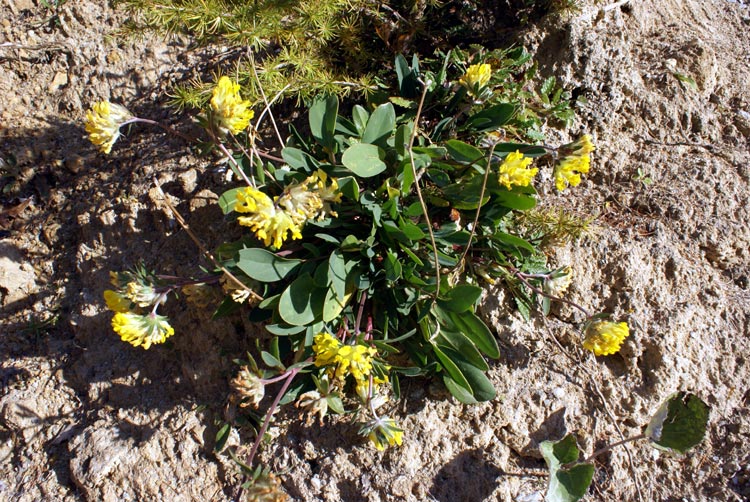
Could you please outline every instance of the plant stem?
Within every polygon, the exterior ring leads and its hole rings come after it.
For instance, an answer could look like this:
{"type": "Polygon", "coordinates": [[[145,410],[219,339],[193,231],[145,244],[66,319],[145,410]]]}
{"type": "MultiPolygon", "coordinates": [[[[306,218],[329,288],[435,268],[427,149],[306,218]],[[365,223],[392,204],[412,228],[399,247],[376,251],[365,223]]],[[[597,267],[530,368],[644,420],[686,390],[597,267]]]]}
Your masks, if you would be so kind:
{"type": "Polygon", "coordinates": [[[408,149],[413,176],[417,194],[422,210],[430,237],[433,250],[436,282],[434,297],[436,301],[439,296],[440,292],[440,267],[437,247],[427,207],[422,194],[417,175],[413,152],[413,144],[419,128],[419,121],[428,89],[428,84],[419,80],[423,86],[423,90],[414,120],[414,127],[408,143],[408,149]]]}
{"type": "Polygon", "coordinates": [[[468,241],[459,260],[454,268],[455,271],[463,262],[470,249],[472,241],[475,235],[481,210],[482,202],[485,193],[489,175],[491,168],[492,159],[496,143],[492,143],[488,157],[488,162],[485,171],[479,199],[478,205],[468,241]]]}
{"type": "Polygon", "coordinates": [[[262,440],[267,430],[274,413],[281,399],[290,385],[296,375],[300,370],[299,366],[290,369],[286,375],[285,374],[286,379],[268,410],[264,421],[251,450],[248,456],[246,464],[252,467],[252,463],[262,440]]]}
{"type": "Polygon", "coordinates": [[[143,123],[156,126],[173,135],[180,137],[188,142],[192,143],[197,141],[197,139],[174,129],[159,122],[153,120],[137,117],[135,117],[123,123],[122,123],[120,127],[133,123],[143,123]]]}
{"type": "Polygon", "coordinates": [[[587,318],[591,318],[592,314],[586,309],[577,303],[567,299],[559,297],[546,293],[539,288],[531,284],[527,279],[527,275],[521,272],[514,267],[508,266],[513,275],[519,279],[525,285],[534,292],[540,295],[559,302],[567,304],[579,310],[586,315],[587,318]]]}
{"type": "Polygon", "coordinates": [[[589,463],[596,457],[602,454],[607,452],[615,447],[631,442],[647,438],[646,434],[641,434],[636,436],[624,439],[614,443],[608,445],[592,453],[589,457],[584,460],[585,463],[589,463]]]}

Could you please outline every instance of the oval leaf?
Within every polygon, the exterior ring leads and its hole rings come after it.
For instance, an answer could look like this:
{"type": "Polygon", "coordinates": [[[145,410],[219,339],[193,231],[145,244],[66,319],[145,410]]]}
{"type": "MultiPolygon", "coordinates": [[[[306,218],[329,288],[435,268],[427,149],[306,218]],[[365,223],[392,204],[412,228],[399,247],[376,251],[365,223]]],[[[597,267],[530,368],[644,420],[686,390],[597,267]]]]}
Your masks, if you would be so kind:
{"type": "Polygon", "coordinates": [[[708,405],[695,395],[684,392],[678,392],[669,397],[659,408],[646,428],[645,435],[651,439],[654,446],[660,449],[677,452],[682,454],[703,440],[707,427],[709,411],[708,405]]]}
{"type": "Polygon", "coordinates": [[[389,137],[395,128],[396,120],[395,111],[391,103],[386,103],[377,107],[368,120],[367,125],[361,139],[362,143],[369,144],[375,144],[383,142],[389,137]]]}
{"type": "Polygon", "coordinates": [[[382,161],[385,157],[385,152],[379,147],[375,145],[363,143],[358,143],[350,147],[343,153],[342,160],[343,165],[360,177],[371,177],[381,173],[386,169],[386,164],[382,161]]]}
{"type": "Polygon", "coordinates": [[[246,274],[253,279],[263,282],[275,282],[283,279],[299,265],[304,262],[301,260],[282,258],[267,250],[260,248],[247,248],[239,251],[239,260],[236,265],[246,274]]]}
{"type": "Polygon", "coordinates": [[[279,316],[287,323],[296,326],[301,326],[310,324],[318,317],[322,316],[322,308],[326,293],[325,289],[316,287],[312,277],[308,274],[304,274],[293,281],[290,285],[281,295],[278,307],[279,316]]]}

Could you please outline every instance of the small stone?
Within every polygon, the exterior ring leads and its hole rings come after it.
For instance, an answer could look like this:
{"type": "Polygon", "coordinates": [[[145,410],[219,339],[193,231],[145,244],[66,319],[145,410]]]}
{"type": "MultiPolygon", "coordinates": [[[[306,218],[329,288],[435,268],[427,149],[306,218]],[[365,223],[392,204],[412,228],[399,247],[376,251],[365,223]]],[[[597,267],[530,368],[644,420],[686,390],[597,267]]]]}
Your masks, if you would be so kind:
{"type": "Polygon", "coordinates": [[[62,87],[66,86],[69,82],[67,72],[62,72],[58,71],[60,72],[56,72],[48,88],[49,93],[53,93],[57,91],[62,87]]]}
{"type": "Polygon", "coordinates": [[[72,154],[72,155],[66,158],[64,162],[65,168],[72,173],[79,173],[83,169],[84,165],[84,157],[76,154],[72,154]]]}
{"type": "Polygon", "coordinates": [[[112,64],[113,64],[117,63],[121,61],[121,57],[119,52],[115,50],[112,50],[107,54],[106,59],[107,63],[112,64]]]}

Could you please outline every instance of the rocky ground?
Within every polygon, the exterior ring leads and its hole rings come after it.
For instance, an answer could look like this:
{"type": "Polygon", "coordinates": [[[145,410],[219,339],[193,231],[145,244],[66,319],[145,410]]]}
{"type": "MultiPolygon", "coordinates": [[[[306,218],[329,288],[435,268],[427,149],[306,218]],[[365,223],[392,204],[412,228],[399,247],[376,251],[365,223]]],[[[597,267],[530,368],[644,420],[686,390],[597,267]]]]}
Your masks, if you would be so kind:
{"type": "MultiPolygon", "coordinates": [[[[308,426],[291,415],[281,417],[262,460],[281,476],[284,489],[297,501],[542,500],[546,481],[538,443],[572,431],[587,454],[608,442],[639,433],[660,402],[675,390],[698,393],[712,408],[707,439],[689,455],[672,459],[641,443],[600,456],[589,500],[677,501],[737,501],[750,499],[750,367],[748,362],[750,303],[750,149],[750,8],[743,2],[720,0],[634,0],[616,5],[585,0],[579,12],[525,29],[516,36],[538,58],[543,75],[556,75],[581,101],[573,134],[591,132],[598,147],[591,176],[577,189],[545,200],[597,218],[595,234],[557,249],[552,260],[574,269],[573,298],[594,310],[611,312],[630,323],[632,334],[618,355],[597,360],[581,353],[576,312],[562,307],[548,319],[526,323],[510,309],[501,291],[488,290],[482,309],[497,331],[504,354],[490,371],[499,398],[477,406],[460,406],[437,384],[415,381],[404,383],[404,399],[393,412],[405,429],[403,447],[375,453],[347,422],[308,426]]],[[[193,125],[164,106],[170,83],[188,78],[206,56],[180,38],[115,41],[109,37],[123,15],[100,3],[70,0],[55,11],[31,0],[7,0],[0,5],[0,303],[0,499],[16,501],[229,500],[237,493],[238,474],[226,456],[213,454],[214,437],[225,412],[228,377],[258,328],[238,318],[212,322],[175,301],[169,312],[178,333],[171,344],[145,351],[118,342],[101,298],[111,270],[125,269],[142,259],[166,273],[194,274],[199,252],[165,211],[152,180],[157,178],[207,243],[223,236],[215,200],[227,182],[215,159],[195,158],[180,141],[138,128],[116,145],[110,157],[99,153],[86,140],[81,121],[88,105],[103,98],[122,103],[141,116],[173,123],[187,131],[193,125]]],[[[250,440],[233,435],[231,444],[250,440]]]]}

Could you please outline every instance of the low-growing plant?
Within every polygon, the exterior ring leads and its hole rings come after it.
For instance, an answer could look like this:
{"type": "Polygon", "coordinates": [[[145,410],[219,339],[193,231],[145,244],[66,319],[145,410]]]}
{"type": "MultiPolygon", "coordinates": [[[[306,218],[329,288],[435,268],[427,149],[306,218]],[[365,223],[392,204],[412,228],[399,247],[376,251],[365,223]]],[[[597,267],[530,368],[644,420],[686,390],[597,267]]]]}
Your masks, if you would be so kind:
{"type": "Polygon", "coordinates": [[[549,468],[550,476],[546,498],[546,502],[574,502],[580,500],[586,493],[592,481],[595,468],[593,461],[599,456],[618,446],[646,439],[652,447],[671,455],[681,455],[701,442],[704,438],[708,422],[709,408],[698,396],[685,392],[677,392],[662,403],[645,428],[643,433],[608,445],[597,450],[584,460],[579,460],[579,451],[575,437],[570,434],[558,441],[545,441],[541,443],[540,450],[549,468]]]}
{"type": "MultiPolygon", "coordinates": [[[[113,289],[105,291],[106,304],[115,312],[112,325],[123,340],[146,349],[174,335],[174,329],[157,310],[172,293],[182,292],[193,305],[204,307],[211,302],[211,285],[221,284],[226,295],[216,309],[217,316],[249,307],[251,320],[263,322],[270,341],[239,362],[240,370],[232,382],[234,404],[242,409],[261,408],[257,438],[247,459],[238,463],[256,479],[269,477],[252,464],[277,407],[292,403],[320,421],[330,414],[346,415],[359,424],[360,432],[378,449],[401,444],[404,432],[387,412],[390,400],[399,400],[403,377],[438,377],[461,403],[474,403],[495,398],[487,360],[500,357],[497,341],[478,311],[485,285],[507,288],[527,317],[533,309],[549,310],[549,300],[561,301],[585,313],[583,346],[598,355],[614,354],[629,335],[627,323],[611,321],[563,297],[572,279],[570,267],[550,268],[539,239],[526,239],[518,215],[533,210],[537,203],[538,159],[549,156],[555,164],[549,178],[559,192],[578,184],[589,169],[593,145],[588,135],[556,148],[527,143],[529,110],[521,101],[505,101],[501,79],[493,70],[506,67],[479,50],[470,57],[452,51],[423,71],[417,58],[396,57],[396,90],[345,112],[334,94],[317,97],[309,103],[306,127],[292,125],[279,155],[257,148],[251,101],[240,96],[241,86],[225,75],[214,84],[210,99],[199,119],[216,151],[225,158],[241,185],[225,191],[218,200],[221,212],[248,230],[242,238],[205,252],[214,265],[207,275],[186,279],[155,275],[143,267],[111,274],[113,289]],[[266,398],[267,385],[280,383],[276,396],[266,398]]],[[[88,113],[86,128],[93,142],[109,154],[123,125],[155,122],[134,116],[122,106],[101,101],[88,113]]],[[[232,424],[225,425],[216,441],[222,447],[232,424]]]]}

